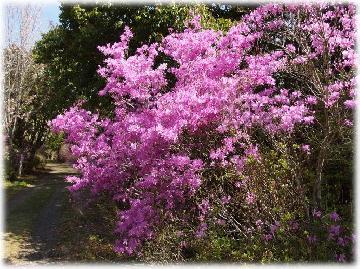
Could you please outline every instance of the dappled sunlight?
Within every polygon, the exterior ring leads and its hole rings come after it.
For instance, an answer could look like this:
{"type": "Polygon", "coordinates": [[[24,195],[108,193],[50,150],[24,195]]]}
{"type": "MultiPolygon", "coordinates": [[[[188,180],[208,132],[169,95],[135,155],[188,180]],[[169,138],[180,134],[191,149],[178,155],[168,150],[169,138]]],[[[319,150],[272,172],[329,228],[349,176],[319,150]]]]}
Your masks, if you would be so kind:
{"type": "Polygon", "coordinates": [[[32,261],[31,256],[35,254],[38,247],[39,249],[39,244],[35,245],[31,241],[29,236],[23,235],[20,236],[16,234],[9,232],[4,233],[5,249],[5,262],[11,264],[27,264],[32,261]]]}
{"type": "Polygon", "coordinates": [[[47,173],[56,174],[72,174],[77,173],[77,170],[73,168],[68,164],[54,163],[47,163],[45,167],[45,169],[47,169],[50,171],[47,173]]]}
{"type": "Polygon", "coordinates": [[[17,264],[48,263],[56,259],[51,256],[58,255],[54,251],[54,246],[56,239],[56,226],[64,206],[65,198],[67,194],[66,184],[64,176],[77,172],[66,164],[51,163],[48,168],[48,172],[39,173],[31,178],[32,185],[24,181],[7,183],[8,188],[5,192],[9,192],[10,186],[23,186],[13,191],[12,196],[7,196],[5,206],[6,217],[4,238],[6,251],[5,256],[6,263],[17,264]]]}

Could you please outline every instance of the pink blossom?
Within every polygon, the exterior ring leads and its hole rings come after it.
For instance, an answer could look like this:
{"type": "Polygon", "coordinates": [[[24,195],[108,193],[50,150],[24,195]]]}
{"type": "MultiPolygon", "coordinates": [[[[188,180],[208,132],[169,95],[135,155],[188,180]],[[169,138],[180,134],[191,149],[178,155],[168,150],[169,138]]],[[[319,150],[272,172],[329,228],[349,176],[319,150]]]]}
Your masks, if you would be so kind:
{"type": "Polygon", "coordinates": [[[350,127],[354,126],[353,125],[353,122],[351,120],[347,119],[344,120],[344,125],[350,127]]]}
{"type": "Polygon", "coordinates": [[[338,245],[343,247],[347,245],[348,242],[345,238],[339,237],[337,241],[337,243],[338,245]]]}
{"type": "Polygon", "coordinates": [[[310,146],[306,144],[305,144],[301,146],[302,151],[306,153],[306,154],[310,154],[310,146]]]}
{"type": "Polygon", "coordinates": [[[226,204],[228,204],[231,199],[231,196],[223,196],[221,199],[221,203],[225,205],[226,204]]]}
{"type": "Polygon", "coordinates": [[[341,226],[339,225],[331,225],[328,230],[329,231],[329,235],[333,236],[332,237],[340,234],[341,230],[341,226]]]}
{"type": "Polygon", "coordinates": [[[312,105],[317,104],[317,98],[314,96],[308,96],[305,101],[309,104],[312,105]]]}
{"type": "Polygon", "coordinates": [[[293,44],[290,44],[286,45],[287,52],[288,51],[292,53],[295,53],[296,49],[294,45],[293,44]]]}
{"type": "Polygon", "coordinates": [[[280,225],[280,224],[277,220],[275,223],[270,226],[270,230],[272,235],[276,234],[274,233],[279,229],[280,225]]]}
{"type": "Polygon", "coordinates": [[[310,244],[313,244],[317,242],[317,239],[316,235],[311,235],[313,236],[309,235],[308,234],[307,239],[310,244]]]}
{"type": "Polygon", "coordinates": [[[262,227],[263,223],[261,220],[257,220],[255,223],[258,229],[260,229],[262,227]]]}
{"type": "Polygon", "coordinates": [[[339,262],[346,262],[346,258],[344,254],[336,254],[335,257],[338,263],[339,262]]]}
{"type": "Polygon", "coordinates": [[[207,199],[204,199],[199,206],[200,212],[203,214],[207,214],[207,213],[209,210],[210,209],[209,202],[207,199]]]}
{"type": "Polygon", "coordinates": [[[273,235],[271,234],[265,234],[263,237],[265,241],[269,241],[273,239],[273,235]]]}
{"type": "Polygon", "coordinates": [[[195,234],[196,237],[200,238],[205,236],[206,231],[208,227],[206,223],[201,223],[201,224],[198,228],[195,234]]]}
{"type": "Polygon", "coordinates": [[[356,105],[355,101],[353,100],[346,100],[344,103],[346,107],[350,109],[354,109],[356,105]]]}
{"type": "Polygon", "coordinates": [[[340,220],[340,216],[334,211],[335,212],[330,213],[330,219],[335,222],[339,220],[340,220]]]}
{"type": "Polygon", "coordinates": [[[320,218],[322,215],[321,211],[319,210],[313,209],[313,216],[317,218],[320,218]]]}
{"type": "Polygon", "coordinates": [[[253,193],[252,192],[248,192],[246,198],[246,203],[249,205],[254,204],[256,199],[256,195],[253,193]]]}
{"type": "MultiPolygon", "coordinates": [[[[193,228],[197,236],[204,236],[207,228],[206,222],[211,216],[213,206],[206,188],[208,179],[204,176],[208,170],[233,171],[238,176],[245,174],[250,158],[261,163],[264,150],[252,132],[257,129],[270,137],[288,137],[298,128],[318,123],[317,109],[325,105],[330,109],[354,108],[355,84],[353,73],[355,54],[354,7],[339,5],[336,12],[326,12],[316,5],[294,5],[270,4],[258,7],[225,32],[202,28],[200,16],[196,15],[187,23],[183,32],[172,32],[157,43],[143,45],[129,56],[129,44],[133,36],[131,29],[126,27],[118,42],[98,48],[107,57],[97,73],[105,80],[105,87],[99,90],[99,95],[109,95],[115,105],[114,116],[110,119],[83,109],[81,103],[76,104],[50,122],[53,131],[65,133],[67,143],[71,145],[71,153],[77,160],[75,167],[80,171],[80,176],[67,178],[73,184],[69,189],[75,193],[85,190],[94,195],[106,193],[113,199],[126,205],[125,209],[119,209],[115,232],[117,237],[115,250],[122,253],[134,254],[138,252],[144,242],[153,238],[160,223],[177,219],[190,225],[181,214],[186,207],[200,224],[193,228]],[[318,92],[279,88],[277,75],[282,72],[299,69],[308,64],[327,75],[332,82],[318,92]],[[263,50],[259,45],[271,34],[284,36],[284,28],[289,31],[300,31],[310,38],[305,49],[302,44],[289,44],[283,49],[263,50]],[[333,63],[324,70],[318,68],[316,61],[324,56],[325,45],[333,63]],[[298,13],[304,14],[304,20],[297,20],[293,30],[287,27],[283,19],[285,14],[296,18],[298,13]],[[160,53],[178,64],[172,67],[164,63],[157,64],[160,53]],[[331,18],[343,24],[341,29],[325,22],[331,18]],[[177,82],[173,85],[169,85],[168,74],[172,75],[177,82]]],[[[244,201],[249,205],[256,203],[256,195],[249,191],[244,201]]],[[[330,237],[340,234],[340,228],[330,227],[330,237]]],[[[315,209],[312,216],[319,219],[322,213],[315,209]]],[[[234,185],[241,187],[246,185],[247,179],[234,185]]],[[[309,154],[309,145],[303,145],[302,150],[309,154]]],[[[225,193],[224,203],[233,203],[225,193]]],[[[271,226],[271,232],[275,233],[278,228],[276,224],[271,226]]],[[[272,240],[272,234],[267,234],[265,240],[272,240]]],[[[221,187],[215,183],[214,189],[221,187]]]]}

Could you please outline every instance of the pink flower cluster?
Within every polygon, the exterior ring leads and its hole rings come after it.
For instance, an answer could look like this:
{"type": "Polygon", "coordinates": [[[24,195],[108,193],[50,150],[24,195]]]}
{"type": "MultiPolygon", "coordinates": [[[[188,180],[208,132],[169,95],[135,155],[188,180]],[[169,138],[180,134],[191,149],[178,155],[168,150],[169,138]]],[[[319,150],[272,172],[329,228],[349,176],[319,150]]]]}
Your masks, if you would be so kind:
{"type": "MultiPolygon", "coordinates": [[[[133,33],[126,27],[119,43],[99,48],[107,57],[104,67],[99,68],[99,74],[106,79],[106,87],[100,91],[100,95],[111,94],[116,105],[115,117],[100,119],[98,115],[82,109],[80,105],[74,106],[51,122],[52,130],[65,132],[73,154],[78,159],[76,166],[82,176],[68,178],[73,184],[69,189],[76,191],[86,188],[95,194],[103,192],[110,193],[119,204],[116,251],[131,254],[136,252],[144,241],[154,237],[158,225],[180,218],[186,223],[186,216],[179,214],[185,209],[198,215],[200,222],[195,235],[203,236],[207,230],[206,217],[210,206],[206,200],[196,202],[196,196],[206,178],[202,178],[201,172],[209,166],[233,167],[240,175],[249,157],[261,162],[261,151],[251,135],[254,128],[261,128],[270,135],[290,134],[297,125],[313,124],[315,117],[313,106],[317,103],[318,97],[277,86],[275,74],[294,64],[293,54],[308,61],[329,52],[335,54],[339,49],[343,57],[336,62],[335,68],[340,69],[353,64],[354,56],[354,9],[350,6],[336,6],[335,11],[321,12],[326,7],[306,6],[267,5],[258,8],[226,33],[201,28],[199,17],[195,17],[184,32],[170,34],[159,44],[144,45],[133,55],[128,55],[128,46],[133,33]],[[311,35],[310,43],[314,51],[307,55],[297,55],[300,44],[291,44],[273,51],[257,53],[256,47],[265,35],[287,26],[299,27],[311,35]],[[220,142],[214,145],[205,140],[200,143],[186,143],[186,138],[197,136],[210,128],[214,137],[221,137],[220,142]],[[313,14],[296,26],[284,20],[285,15],[298,13],[313,14]],[[160,52],[178,63],[176,67],[169,67],[165,64],[156,65],[160,52]],[[165,72],[171,72],[177,80],[171,90],[164,90],[168,85],[165,72]],[[336,29],[326,19],[334,20],[341,18],[342,30],[336,29]]],[[[324,90],[328,106],[332,106],[353,87],[354,80],[349,82],[335,81],[324,90]]],[[[255,200],[254,194],[249,194],[246,202],[250,204],[255,200]]],[[[350,106],[353,99],[348,99],[345,105],[350,106]]],[[[305,61],[296,61],[299,65],[305,61]]]]}

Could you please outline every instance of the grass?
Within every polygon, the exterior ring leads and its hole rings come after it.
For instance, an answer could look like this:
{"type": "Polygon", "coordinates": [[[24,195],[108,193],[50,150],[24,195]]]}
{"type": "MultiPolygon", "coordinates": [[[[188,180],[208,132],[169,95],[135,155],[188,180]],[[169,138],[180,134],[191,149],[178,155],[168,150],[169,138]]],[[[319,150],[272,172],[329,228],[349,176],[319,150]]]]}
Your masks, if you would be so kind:
{"type": "Polygon", "coordinates": [[[67,203],[63,213],[62,223],[60,224],[58,233],[60,237],[59,239],[60,243],[57,247],[64,257],[71,261],[82,262],[131,262],[131,260],[114,252],[113,248],[115,237],[113,233],[115,220],[115,211],[112,205],[104,199],[99,201],[92,203],[81,211],[73,206],[74,204],[67,203]]]}
{"type": "Polygon", "coordinates": [[[18,181],[11,181],[5,180],[3,184],[3,186],[5,190],[5,194],[6,200],[7,200],[13,197],[15,194],[24,189],[34,187],[33,180],[33,178],[31,177],[27,177],[22,180],[18,181]]]}

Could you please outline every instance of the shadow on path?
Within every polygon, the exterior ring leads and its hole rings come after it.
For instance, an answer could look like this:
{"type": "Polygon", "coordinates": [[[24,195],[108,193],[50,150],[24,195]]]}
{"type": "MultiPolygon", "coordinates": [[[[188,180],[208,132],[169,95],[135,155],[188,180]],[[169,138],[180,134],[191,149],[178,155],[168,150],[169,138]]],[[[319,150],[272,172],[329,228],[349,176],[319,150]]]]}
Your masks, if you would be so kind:
{"type": "Polygon", "coordinates": [[[64,206],[69,202],[68,191],[66,188],[67,184],[64,179],[66,176],[76,174],[76,170],[72,169],[69,164],[50,163],[46,165],[45,170],[38,174],[33,186],[20,191],[17,193],[6,202],[6,218],[5,241],[6,252],[5,261],[11,264],[25,264],[42,263],[46,264],[55,262],[59,262],[55,248],[57,241],[56,229],[61,217],[64,206]]]}

